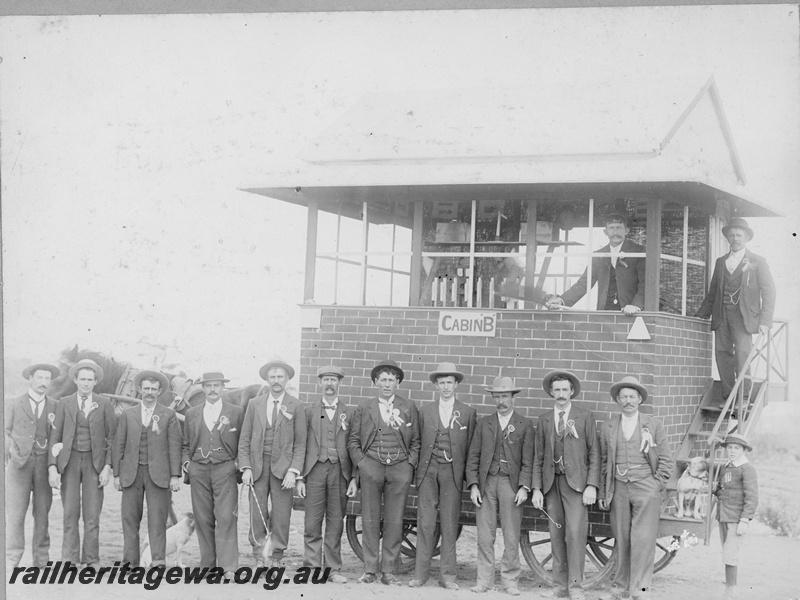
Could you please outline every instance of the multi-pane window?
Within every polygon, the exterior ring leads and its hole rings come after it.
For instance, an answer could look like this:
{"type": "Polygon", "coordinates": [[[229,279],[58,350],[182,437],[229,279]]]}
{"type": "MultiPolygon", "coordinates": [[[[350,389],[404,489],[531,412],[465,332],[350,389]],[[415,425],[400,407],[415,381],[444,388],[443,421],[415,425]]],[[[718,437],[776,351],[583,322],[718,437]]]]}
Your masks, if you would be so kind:
{"type": "Polygon", "coordinates": [[[659,311],[682,315],[694,315],[706,294],[706,286],[708,235],[708,216],[697,209],[673,202],[664,204],[661,219],[660,294],[659,301],[659,311]]]}
{"type": "Polygon", "coordinates": [[[317,226],[317,248],[314,289],[316,302],[322,304],[385,306],[408,306],[410,293],[411,247],[411,217],[408,204],[397,202],[369,202],[342,201],[320,207],[317,226]]]}
{"type": "Polygon", "coordinates": [[[525,282],[525,242],[526,208],[521,201],[474,200],[465,202],[432,200],[423,202],[422,261],[420,288],[420,305],[505,308],[517,306],[521,302],[505,296],[503,292],[516,296],[523,296],[522,286],[525,282]]]}
{"type": "MultiPolygon", "coordinates": [[[[627,220],[626,255],[645,258],[648,204],[656,200],[643,198],[590,199],[451,199],[343,201],[318,205],[314,299],[319,304],[370,306],[420,306],[490,308],[523,308],[525,298],[533,308],[541,308],[546,295],[560,295],[571,288],[583,274],[596,279],[596,260],[611,256],[604,228],[608,215],[619,214],[627,220]],[[414,239],[421,253],[414,257],[414,239]]],[[[660,242],[658,310],[683,315],[693,315],[706,293],[709,225],[708,214],[672,201],[663,203],[660,242]]],[[[599,285],[595,285],[574,306],[579,310],[595,310],[599,285]]]]}

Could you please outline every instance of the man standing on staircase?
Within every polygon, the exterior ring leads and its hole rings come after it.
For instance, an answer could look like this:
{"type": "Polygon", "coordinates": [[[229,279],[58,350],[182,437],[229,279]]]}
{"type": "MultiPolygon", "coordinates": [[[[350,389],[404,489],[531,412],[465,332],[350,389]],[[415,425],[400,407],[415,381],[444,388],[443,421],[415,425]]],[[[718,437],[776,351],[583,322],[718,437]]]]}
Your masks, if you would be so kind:
{"type": "Polygon", "coordinates": [[[610,510],[611,526],[616,542],[617,569],[609,592],[600,596],[602,600],[615,600],[628,596],[641,600],[648,600],[653,571],[657,535],[661,511],[662,495],[672,474],[675,464],[663,426],[660,421],[639,412],[639,406],[647,400],[648,392],[635,377],[627,376],[611,387],[610,395],[620,406],[621,414],[611,418],[600,427],[601,473],[599,503],[601,510],[610,510]]]}
{"type": "Polygon", "coordinates": [[[613,213],[606,216],[604,220],[604,232],[610,243],[595,252],[611,255],[592,257],[592,274],[591,283],[587,283],[588,268],[572,287],[559,296],[553,295],[546,297],[545,302],[547,309],[556,310],[563,306],[573,306],[598,282],[597,310],[607,310],[620,311],[627,316],[633,316],[644,308],[645,286],[645,248],[626,238],[629,231],[626,218],[622,214],[613,213]],[[636,253],[642,256],[629,256],[636,253]]]}
{"type": "Polygon", "coordinates": [[[753,231],[743,218],[735,217],[721,230],[731,246],[728,254],[717,259],[708,292],[695,316],[703,318],[711,317],[711,328],[715,334],[715,355],[721,382],[723,399],[727,400],[752,348],[752,334],[758,333],[766,335],[771,327],[776,298],[775,285],[768,265],[764,258],[747,250],[746,245],[753,237],[753,231]]]}

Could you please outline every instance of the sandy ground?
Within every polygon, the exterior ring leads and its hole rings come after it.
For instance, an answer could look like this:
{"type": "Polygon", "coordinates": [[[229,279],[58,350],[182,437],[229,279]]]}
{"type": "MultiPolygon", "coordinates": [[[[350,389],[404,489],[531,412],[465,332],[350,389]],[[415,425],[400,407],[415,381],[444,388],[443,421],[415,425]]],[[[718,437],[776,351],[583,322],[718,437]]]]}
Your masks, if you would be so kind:
{"type": "MultiPolygon", "coordinates": [[[[739,580],[741,599],[766,600],[800,599],[800,539],[775,536],[767,526],[754,522],[743,546],[739,580]]],[[[465,527],[459,541],[458,579],[462,589],[458,591],[446,591],[436,585],[438,562],[434,559],[434,570],[427,588],[417,591],[404,586],[390,589],[380,584],[364,585],[355,583],[362,570],[362,564],[344,539],[343,544],[344,574],[350,579],[347,584],[307,585],[285,584],[275,590],[282,598],[367,600],[376,596],[415,600],[420,596],[472,597],[468,590],[476,580],[476,548],[474,527],[465,527]]],[[[157,590],[147,591],[137,585],[24,585],[19,583],[5,587],[8,599],[61,599],[78,593],[82,597],[101,597],[109,600],[147,597],[189,599],[219,598],[222,593],[238,599],[262,597],[268,593],[260,584],[200,585],[168,585],[163,582],[157,590]]],[[[715,530],[709,545],[680,550],[672,562],[654,577],[652,596],[654,600],[682,598],[721,598],[724,587],[724,572],[719,541],[715,530]]],[[[106,490],[101,533],[101,561],[109,565],[122,557],[122,536],[119,515],[121,495],[110,486],[106,490]]],[[[800,462],[794,461],[776,467],[764,466],[761,479],[762,495],[784,488],[787,480],[800,482],[800,462]]],[[[302,565],[302,548],[303,512],[294,512],[289,548],[285,557],[288,576],[302,565]]],[[[239,516],[240,566],[255,566],[247,540],[249,510],[243,497],[239,516]]],[[[56,497],[51,514],[51,560],[57,560],[60,556],[62,510],[60,500],[56,497]]],[[[520,584],[524,596],[538,598],[539,585],[523,561],[524,569],[520,584]]],[[[200,558],[197,540],[194,536],[184,551],[184,565],[195,566],[200,558]]],[[[185,485],[175,499],[177,511],[190,510],[189,488],[185,485]]],[[[493,591],[482,597],[490,600],[507,596],[500,591],[493,591]]],[[[596,598],[599,590],[589,590],[587,598],[596,598]]],[[[30,564],[30,555],[27,551],[21,564],[30,564]]],[[[502,542],[498,541],[495,554],[500,557],[502,542]]],[[[412,578],[409,574],[400,576],[405,583],[412,578]]],[[[168,565],[174,564],[174,557],[168,557],[168,565]]]]}

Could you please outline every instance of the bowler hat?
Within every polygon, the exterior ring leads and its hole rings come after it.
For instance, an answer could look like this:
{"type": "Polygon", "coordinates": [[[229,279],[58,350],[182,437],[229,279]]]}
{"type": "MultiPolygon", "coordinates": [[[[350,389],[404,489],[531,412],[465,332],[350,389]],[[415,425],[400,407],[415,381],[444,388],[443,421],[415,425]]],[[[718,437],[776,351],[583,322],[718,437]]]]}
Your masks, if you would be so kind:
{"type": "Polygon", "coordinates": [[[398,383],[401,383],[403,380],[405,375],[403,370],[399,366],[396,362],[390,359],[386,359],[378,363],[371,371],[371,378],[373,382],[376,380],[376,375],[379,370],[386,368],[388,368],[396,372],[398,383]]]}
{"type": "Polygon", "coordinates": [[[739,229],[744,230],[748,234],[749,240],[752,240],[754,236],[754,232],[749,226],[746,220],[740,217],[733,217],[722,229],[723,236],[727,237],[728,233],[730,229],[739,229]]]}
{"type": "Polygon", "coordinates": [[[344,372],[342,368],[334,365],[328,365],[320,367],[317,371],[317,377],[321,378],[326,375],[332,375],[338,377],[340,380],[344,378],[344,372]]]}
{"type": "Polygon", "coordinates": [[[140,387],[142,380],[146,378],[149,379],[154,379],[160,382],[160,392],[166,391],[170,386],[168,378],[165,375],[158,371],[150,370],[141,370],[134,375],[134,385],[136,388],[140,387]]]}
{"type": "Polygon", "coordinates": [[[573,389],[572,398],[575,398],[579,393],[581,389],[581,385],[577,376],[569,371],[559,370],[555,370],[550,372],[543,378],[542,383],[543,389],[549,396],[553,397],[551,387],[553,379],[557,376],[562,376],[567,378],[572,384],[573,389]]]}
{"type": "Polygon", "coordinates": [[[219,381],[225,384],[231,380],[225,378],[222,372],[218,371],[212,371],[210,372],[203,373],[199,381],[195,382],[201,385],[205,383],[215,381],[219,381]]]}
{"type": "Polygon", "coordinates": [[[496,377],[493,381],[492,386],[486,388],[486,391],[493,393],[510,392],[514,394],[521,392],[521,388],[515,387],[514,379],[510,377],[496,377]]]}
{"type": "Polygon", "coordinates": [[[295,370],[284,360],[276,357],[272,359],[260,368],[259,373],[260,377],[266,381],[269,370],[273,368],[282,368],[286,371],[288,380],[291,380],[295,374],[295,370]]]}
{"type": "Polygon", "coordinates": [[[59,376],[60,372],[59,368],[51,364],[45,363],[37,363],[29,366],[24,369],[22,374],[25,379],[29,379],[36,371],[40,370],[44,370],[49,371],[54,378],[59,376]]]}
{"type": "Polygon", "coordinates": [[[743,435],[735,434],[728,434],[725,439],[720,445],[722,446],[726,446],[730,444],[736,444],[740,445],[747,451],[752,451],[752,448],[745,437],[743,435]]]}
{"type": "Polygon", "coordinates": [[[648,399],[648,390],[642,385],[641,385],[637,378],[632,376],[625,376],[617,383],[613,384],[610,390],[610,395],[615,402],[620,389],[625,388],[629,388],[637,390],[641,396],[643,403],[648,399]]]}
{"type": "Polygon", "coordinates": [[[74,379],[78,372],[83,369],[90,369],[94,371],[96,378],[96,383],[100,383],[104,376],[103,369],[94,361],[90,359],[83,359],[73,365],[69,370],[68,375],[70,379],[74,379]]]}
{"type": "Polygon", "coordinates": [[[435,384],[439,377],[447,376],[451,376],[455,377],[457,383],[463,382],[465,375],[459,371],[454,363],[450,362],[443,362],[438,365],[436,370],[429,375],[430,381],[435,384]]]}

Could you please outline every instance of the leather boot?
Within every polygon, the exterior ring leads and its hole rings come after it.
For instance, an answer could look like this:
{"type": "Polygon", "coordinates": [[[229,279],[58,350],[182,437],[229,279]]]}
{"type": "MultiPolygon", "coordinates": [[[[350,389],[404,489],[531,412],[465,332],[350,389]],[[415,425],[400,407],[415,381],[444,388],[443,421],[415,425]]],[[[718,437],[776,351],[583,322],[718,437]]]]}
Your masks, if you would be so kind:
{"type": "Polygon", "coordinates": [[[729,565],[725,564],[726,584],[726,588],[723,596],[723,600],[736,600],[737,596],[737,566],[729,565]]]}

